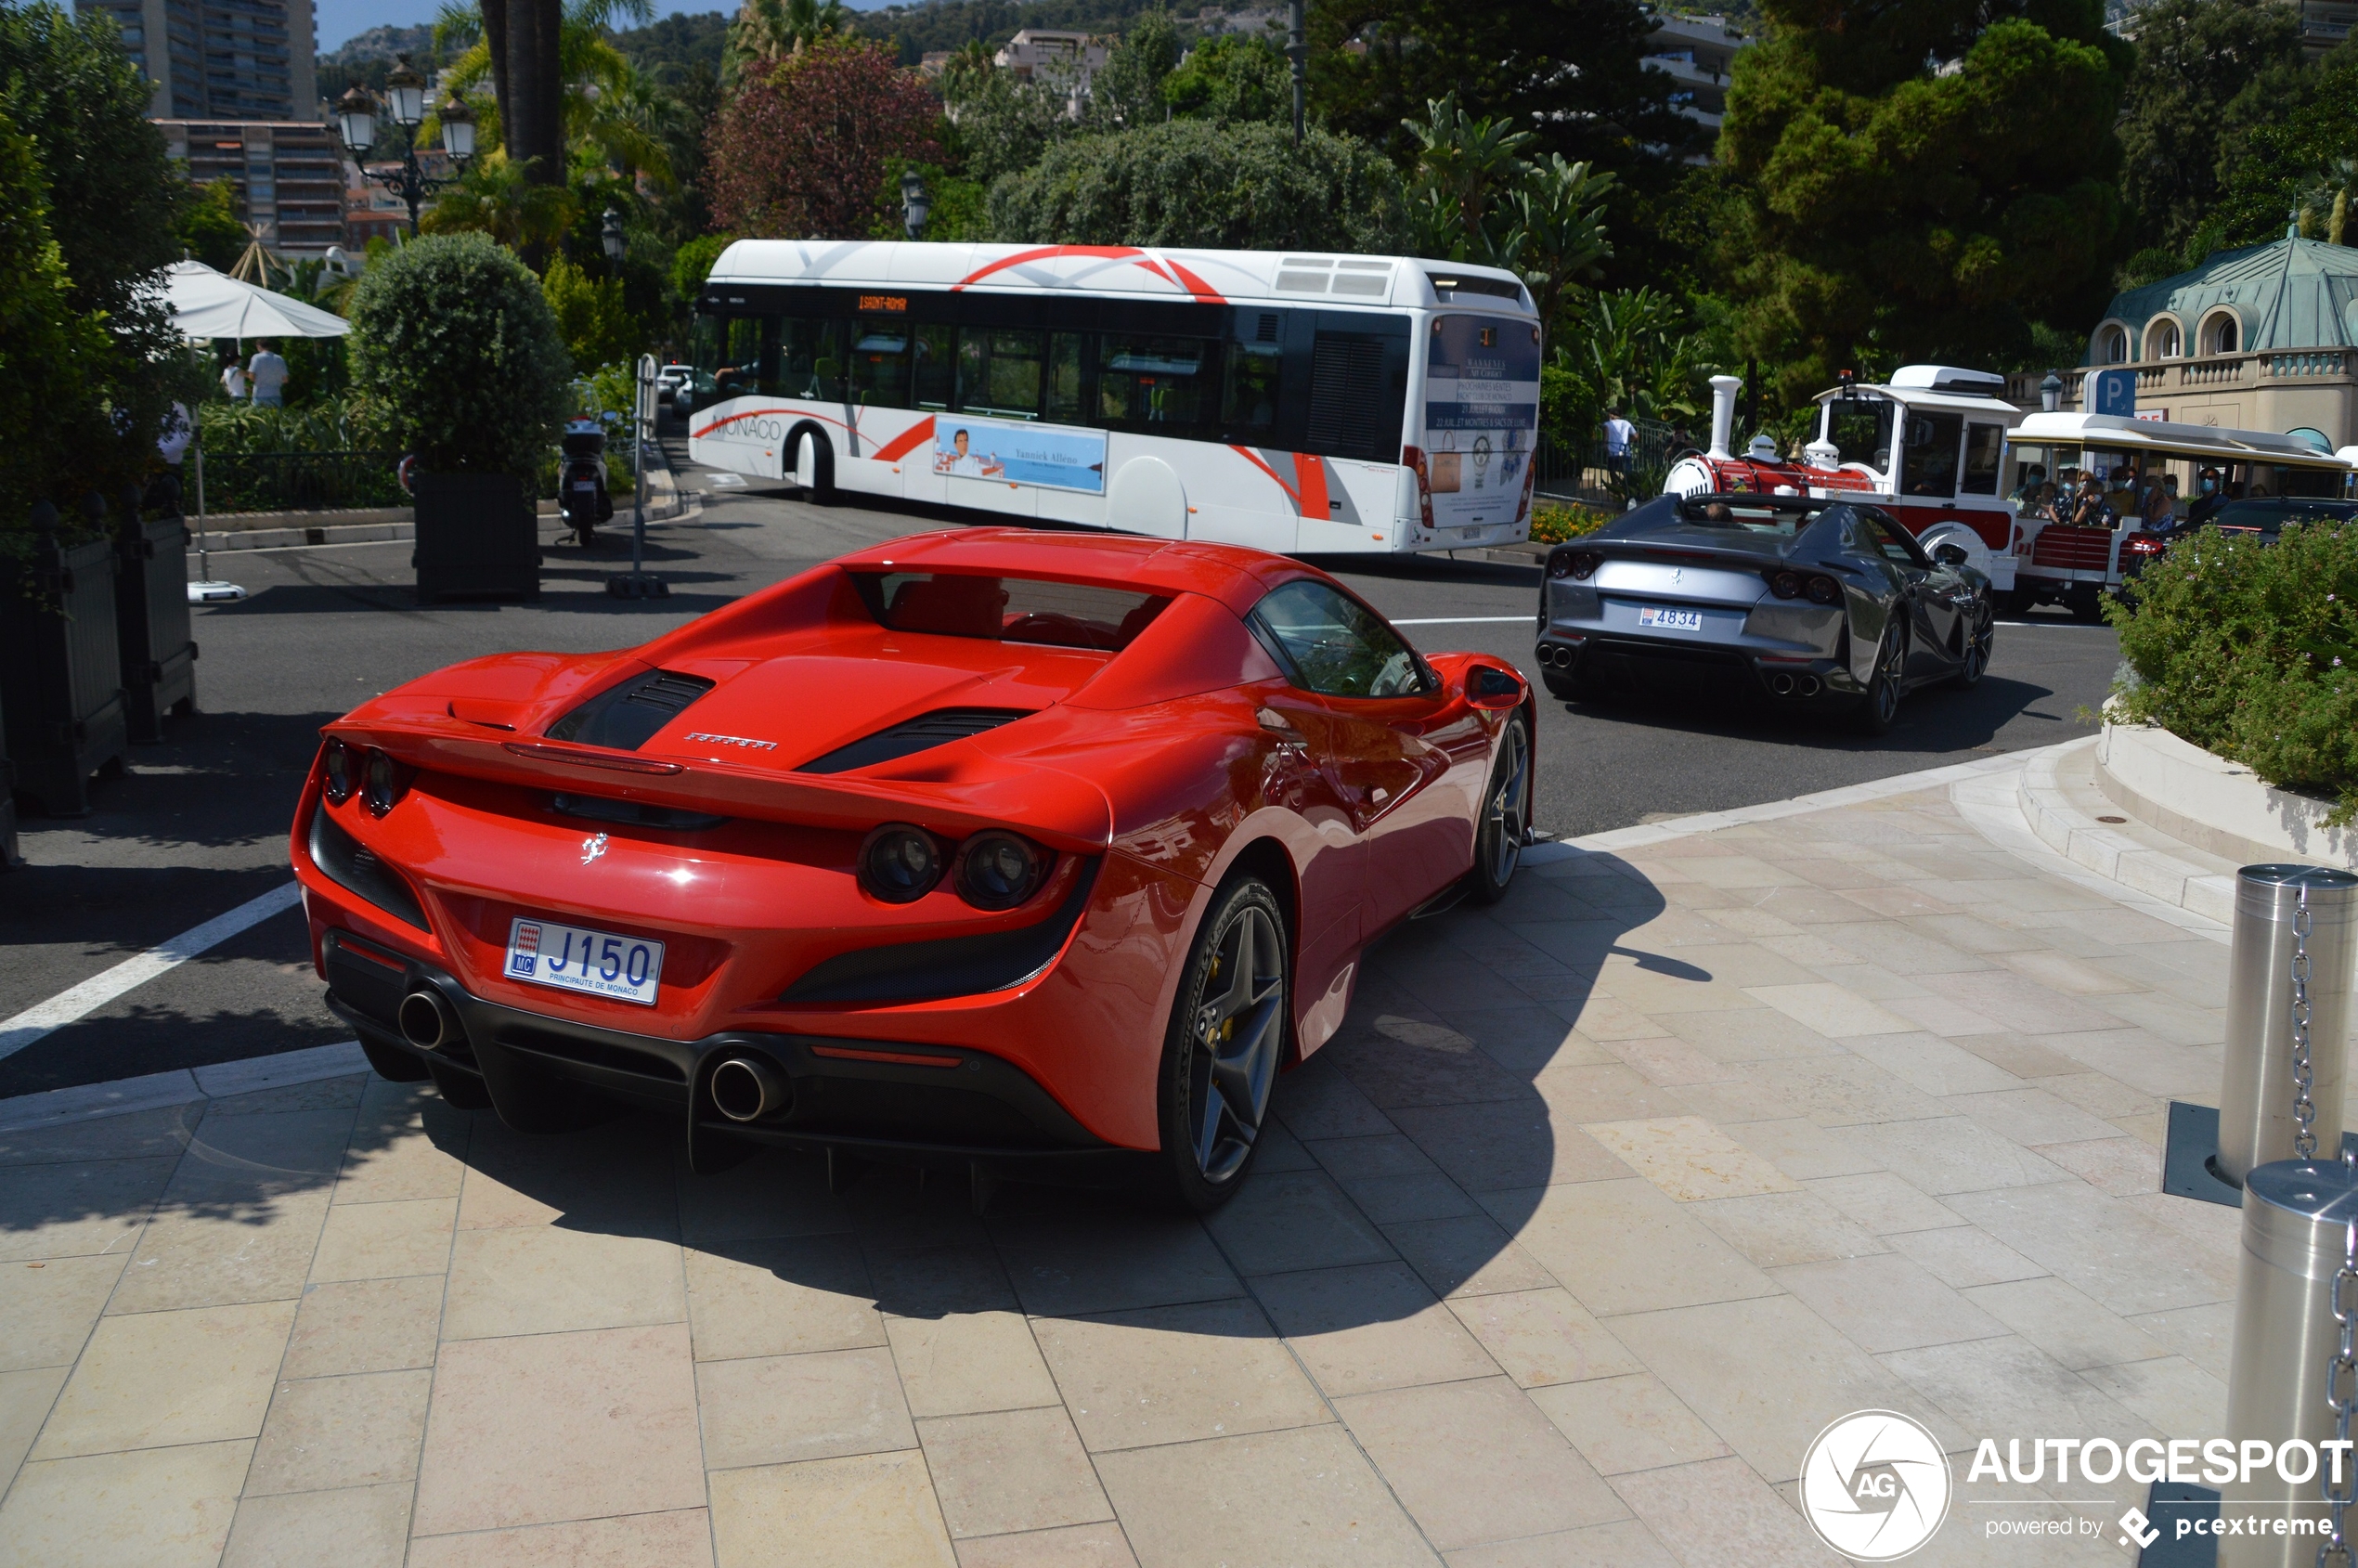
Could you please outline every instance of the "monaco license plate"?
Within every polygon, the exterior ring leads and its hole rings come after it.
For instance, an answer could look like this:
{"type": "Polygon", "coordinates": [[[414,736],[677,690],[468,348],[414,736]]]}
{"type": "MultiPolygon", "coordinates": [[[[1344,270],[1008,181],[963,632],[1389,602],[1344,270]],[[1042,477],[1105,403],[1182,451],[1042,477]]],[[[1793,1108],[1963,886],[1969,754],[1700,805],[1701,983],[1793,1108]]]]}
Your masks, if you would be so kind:
{"type": "Polygon", "coordinates": [[[504,971],[510,978],[611,999],[654,1005],[665,951],[664,942],[573,927],[547,920],[520,917],[512,920],[504,971]]]}
{"type": "Polygon", "coordinates": [[[1683,631],[1700,631],[1704,626],[1700,611],[1651,607],[1639,608],[1639,622],[1641,628],[1683,631]]]}

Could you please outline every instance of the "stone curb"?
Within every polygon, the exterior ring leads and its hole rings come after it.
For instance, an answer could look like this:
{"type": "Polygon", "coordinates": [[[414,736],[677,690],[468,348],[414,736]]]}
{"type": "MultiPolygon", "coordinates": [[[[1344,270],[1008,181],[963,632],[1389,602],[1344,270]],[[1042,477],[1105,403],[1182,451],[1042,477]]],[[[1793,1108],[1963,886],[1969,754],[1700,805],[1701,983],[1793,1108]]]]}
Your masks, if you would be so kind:
{"type": "Polygon", "coordinates": [[[11,1097],[0,1103],[0,1134],[27,1132],[85,1120],[174,1107],[197,1101],[365,1072],[369,1067],[356,1041],[11,1097]]]}
{"type": "Polygon", "coordinates": [[[2092,737],[2067,743],[2029,758],[2017,780],[2016,796],[2023,815],[2033,833],[2054,851],[2096,874],[2155,899],[2223,923],[2233,920],[2235,878],[2147,846],[2096,821],[2070,803],[2058,780],[2059,766],[2073,754],[2092,749],[2097,743],[2092,737]]]}

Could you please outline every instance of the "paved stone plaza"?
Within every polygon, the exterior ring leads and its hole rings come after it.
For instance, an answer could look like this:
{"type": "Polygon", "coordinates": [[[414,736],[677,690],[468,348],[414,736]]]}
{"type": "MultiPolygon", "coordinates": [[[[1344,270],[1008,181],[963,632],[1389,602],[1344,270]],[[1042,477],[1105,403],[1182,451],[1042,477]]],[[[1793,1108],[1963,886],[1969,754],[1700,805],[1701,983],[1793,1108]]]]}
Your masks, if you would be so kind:
{"type": "MultiPolygon", "coordinates": [[[[2222,1432],[2237,1213],[2157,1192],[2166,1099],[2216,1100],[2228,951],[2217,927],[1981,832],[1947,784],[1808,812],[1538,852],[1503,906],[1428,919],[1375,952],[1345,1033],[1279,1086],[1283,1124],[1241,1199],[1204,1225],[1094,1195],[1010,1186],[976,1219],[964,1186],[877,1168],[833,1198],[813,1160],[766,1156],[715,1178],[685,1173],[678,1126],[642,1118],[538,1139],[364,1074],[0,1135],[0,1565],[1389,1565],[1833,1564],[1793,1505],[1804,1449],[1830,1419],[1869,1406],[1915,1415],[1963,1458],[1981,1436],[2209,1436],[2222,1432]]],[[[2113,1536],[1994,1543],[1960,1462],[1956,1507],[1918,1562],[2123,1562],[2113,1536]]],[[[2108,1509],[2012,1506],[2008,1517],[2114,1516],[2144,1492],[2120,1482],[2108,1509]]]]}

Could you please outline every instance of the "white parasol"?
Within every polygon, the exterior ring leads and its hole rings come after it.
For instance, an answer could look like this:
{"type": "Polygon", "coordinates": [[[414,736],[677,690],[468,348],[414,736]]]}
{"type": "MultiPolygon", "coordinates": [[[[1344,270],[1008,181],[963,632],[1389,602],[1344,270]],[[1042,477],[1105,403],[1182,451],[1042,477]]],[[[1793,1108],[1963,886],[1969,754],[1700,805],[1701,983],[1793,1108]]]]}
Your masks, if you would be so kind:
{"type": "Polygon", "coordinates": [[[265,339],[295,337],[322,338],[345,335],[351,330],[349,321],[285,295],[234,279],[196,261],[182,261],[166,268],[168,294],[175,326],[188,338],[265,339]]]}

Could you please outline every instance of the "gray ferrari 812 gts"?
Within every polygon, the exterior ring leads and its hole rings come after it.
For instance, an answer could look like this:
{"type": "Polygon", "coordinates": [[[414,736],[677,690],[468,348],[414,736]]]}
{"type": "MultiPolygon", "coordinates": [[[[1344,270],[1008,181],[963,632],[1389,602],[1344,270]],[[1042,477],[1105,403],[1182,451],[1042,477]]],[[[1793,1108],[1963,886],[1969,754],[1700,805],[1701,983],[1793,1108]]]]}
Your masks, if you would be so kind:
{"type": "Polygon", "coordinates": [[[1847,708],[1870,735],[1887,732],[1907,692],[1937,681],[1969,689],[1982,680],[1991,655],[1994,618],[1990,584],[1956,545],[1941,544],[1929,553],[1885,511],[1854,500],[1741,494],[1668,495],[1645,503],[1593,535],[1558,545],[1548,553],[1540,599],[1537,658],[1548,689],[1561,699],[1594,699],[1666,677],[1715,679],[1795,708],[1847,708]]]}

